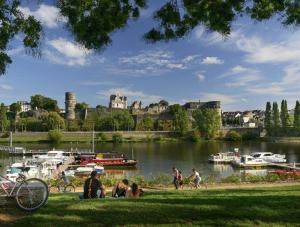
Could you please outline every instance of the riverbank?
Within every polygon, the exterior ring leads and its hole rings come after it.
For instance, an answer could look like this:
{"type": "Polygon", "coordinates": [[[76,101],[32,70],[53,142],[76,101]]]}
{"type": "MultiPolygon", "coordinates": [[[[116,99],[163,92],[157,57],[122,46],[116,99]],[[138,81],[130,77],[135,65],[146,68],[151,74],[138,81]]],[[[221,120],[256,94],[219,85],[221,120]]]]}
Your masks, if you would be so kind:
{"type": "Polygon", "coordinates": [[[252,226],[256,225],[267,226],[297,226],[300,222],[300,185],[295,186],[277,187],[242,188],[222,189],[178,190],[180,191],[171,190],[151,190],[146,192],[144,197],[137,199],[121,199],[107,198],[103,200],[79,200],[77,193],[69,194],[52,194],[49,198],[49,202],[41,209],[35,213],[29,214],[17,211],[13,208],[0,209],[0,224],[4,225],[21,226],[134,226],[155,226],[159,225],[170,226],[252,226]]]}
{"type": "MultiPolygon", "coordinates": [[[[120,137],[122,142],[172,142],[177,141],[181,138],[176,137],[176,136],[173,132],[163,131],[117,131],[113,132],[95,132],[94,134],[95,142],[98,143],[108,142],[109,143],[114,142],[114,135],[120,137]]],[[[13,143],[50,143],[49,139],[48,132],[17,132],[13,134],[13,143]]],[[[61,132],[62,134],[61,143],[92,143],[93,133],[91,132],[61,132]]],[[[0,137],[0,143],[5,144],[9,144],[9,138],[7,134],[2,134],[0,137]]]]}

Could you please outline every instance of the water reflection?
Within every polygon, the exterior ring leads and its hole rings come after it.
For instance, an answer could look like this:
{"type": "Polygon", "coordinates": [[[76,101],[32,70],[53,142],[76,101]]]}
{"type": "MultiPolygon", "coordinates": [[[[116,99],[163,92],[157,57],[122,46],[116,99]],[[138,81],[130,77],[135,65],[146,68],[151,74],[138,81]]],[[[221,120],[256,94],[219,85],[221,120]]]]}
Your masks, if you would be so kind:
{"type": "MultiPolygon", "coordinates": [[[[286,154],[288,162],[300,162],[300,144],[274,143],[259,143],[253,142],[241,143],[219,142],[185,143],[181,143],[134,143],[114,144],[110,143],[102,144],[97,144],[95,150],[99,152],[105,152],[116,151],[124,154],[129,157],[133,157],[139,161],[137,170],[133,171],[126,171],[126,174],[135,175],[142,174],[140,175],[149,176],[156,175],[162,173],[171,174],[171,168],[174,166],[183,171],[185,176],[190,174],[192,168],[198,169],[204,176],[213,175],[218,177],[231,175],[235,173],[240,175],[240,170],[235,170],[229,165],[214,165],[208,163],[208,159],[211,154],[215,154],[219,152],[233,151],[236,146],[242,154],[247,154],[261,151],[286,154]]],[[[0,152],[0,163],[2,166],[0,170],[2,172],[4,171],[6,166],[13,162],[17,162],[20,157],[10,157],[2,152],[0,152]]],[[[63,144],[55,149],[73,150],[77,149],[79,150],[83,149],[87,150],[92,148],[90,144],[71,144],[63,144]]],[[[21,144],[17,146],[22,146],[28,149],[43,149],[48,150],[53,148],[47,144],[21,144]]]]}

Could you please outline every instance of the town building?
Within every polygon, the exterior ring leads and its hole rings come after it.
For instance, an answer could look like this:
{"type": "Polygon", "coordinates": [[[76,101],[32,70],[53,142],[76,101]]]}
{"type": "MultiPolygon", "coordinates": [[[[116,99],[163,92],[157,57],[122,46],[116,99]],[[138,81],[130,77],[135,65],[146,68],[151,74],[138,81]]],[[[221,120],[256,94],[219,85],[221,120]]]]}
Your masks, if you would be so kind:
{"type": "Polygon", "coordinates": [[[20,104],[21,108],[21,112],[27,112],[31,110],[32,110],[31,104],[29,102],[25,101],[19,101],[16,103],[20,104]]]}
{"type": "Polygon", "coordinates": [[[137,113],[141,112],[142,108],[142,102],[140,101],[134,101],[130,107],[131,112],[133,113],[137,113]]]}
{"type": "Polygon", "coordinates": [[[127,109],[128,104],[127,101],[127,97],[125,96],[121,96],[120,93],[117,93],[110,96],[109,108],[114,109],[127,109]]]}

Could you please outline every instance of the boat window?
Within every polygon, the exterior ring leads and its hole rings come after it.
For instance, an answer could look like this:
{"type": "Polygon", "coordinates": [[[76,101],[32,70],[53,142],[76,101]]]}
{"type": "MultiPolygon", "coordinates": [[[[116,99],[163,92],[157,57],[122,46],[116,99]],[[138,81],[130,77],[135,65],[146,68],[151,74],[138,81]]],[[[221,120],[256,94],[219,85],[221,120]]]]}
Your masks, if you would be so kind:
{"type": "Polygon", "coordinates": [[[242,157],[241,160],[243,162],[245,162],[245,157],[242,157]]]}
{"type": "Polygon", "coordinates": [[[50,157],[53,157],[57,155],[57,153],[48,153],[49,158],[50,157]]]}
{"type": "Polygon", "coordinates": [[[254,154],[253,157],[256,158],[260,157],[260,154],[254,154]]]}
{"type": "Polygon", "coordinates": [[[264,156],[272,156],[272,154],[264,154],[264,156]]]}

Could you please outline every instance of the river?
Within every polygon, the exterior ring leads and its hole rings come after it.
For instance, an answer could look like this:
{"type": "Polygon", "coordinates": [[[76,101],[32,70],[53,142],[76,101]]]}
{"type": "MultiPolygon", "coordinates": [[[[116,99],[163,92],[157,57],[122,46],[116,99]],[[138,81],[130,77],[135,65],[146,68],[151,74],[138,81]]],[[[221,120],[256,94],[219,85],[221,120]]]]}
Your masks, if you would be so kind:
{"type": "MultiPolygon", "coordinates": [[[[138,160],[137,170],[124,171],[123,173],[127,175],[142,175],[146,177],[161,174],[171,174],[171,168],[174,166],[183,171],[184,175],[190,174],[192,168],[196,168],[198,170],[205,176],[214,175],[216,178],[228,176],[234,174],[239,174],[240,170],[233,169],[230,165],[216,165],[208,163],[208,159],[211,154],[222,152],[232,151],[236,148],[239,148],[241,154],[248,154],[252,152],[257,152],[261,151],[285,154],[289,163],[295,162],[300,163],[300,144],[294,143],[278,143],[256,142],[231,143],[229,142],[211,142],[191,143],[181,142],[177,143],[173,142],[169,142],[165,143],[129,143],[115,144],[109,143],[97,144],[95,148],[95,152],[109,152],[114,151],[122,153],[131,158],[132,157],[138,160]]],[[[0,172],[5,172],[6,166],[11,163],[18,161],[22,157],[12,157],[0,151],[0,172]]],[[[91,149],[91,144],[63,144],[55,149],[71,150],[72,149],[91,149]]],[[[22,146],[27,148],[25,149],[52,149],[53,147],[48,144],[19,144],[16,146],[22,146]]],[[[258,170],[256,173],[260,173],[258,170]]]]}

